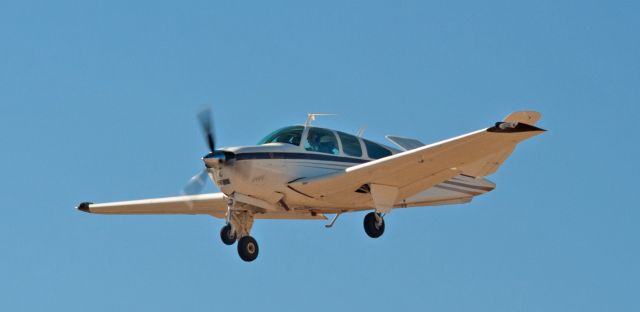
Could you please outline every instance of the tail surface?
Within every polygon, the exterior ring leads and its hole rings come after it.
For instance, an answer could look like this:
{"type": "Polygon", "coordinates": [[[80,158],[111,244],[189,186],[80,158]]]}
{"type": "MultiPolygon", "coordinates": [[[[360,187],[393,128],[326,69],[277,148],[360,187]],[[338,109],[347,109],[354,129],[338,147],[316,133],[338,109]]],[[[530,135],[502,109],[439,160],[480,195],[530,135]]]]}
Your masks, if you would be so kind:
{"type": "Polygon", "coordinates": [[[535,125],[540,118],[541,118],[541,114],[539,112],[531,111],[520,111],[518,112],[514,112],[505,117],[504,122],[515,122],[524,123],[530,125],[535,125]]]}

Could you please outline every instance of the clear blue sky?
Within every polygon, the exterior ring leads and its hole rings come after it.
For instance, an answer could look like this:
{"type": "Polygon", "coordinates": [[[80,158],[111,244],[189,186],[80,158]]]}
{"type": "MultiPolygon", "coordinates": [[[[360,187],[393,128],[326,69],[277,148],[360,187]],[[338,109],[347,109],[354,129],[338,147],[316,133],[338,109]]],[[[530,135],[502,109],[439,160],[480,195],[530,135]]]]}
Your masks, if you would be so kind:
{"type": "Polygon", "coordinates": [[[112,311],[116,310],[185,311],[336,311],[360,309],[371,311],[639,311],[640,213],[637,202],[640,100],[640,6],[637,1],[326,1],[315,3],[296,1],[6,1],[0,2],[0,302],[1,311],[112,311]],[[337,112],[338,116],[319,120],[319,124],[353,132],[366,125],[366,137],[381,141],[385,134],[412,136],[428,143],[488,126],[514,110],[533,109],[544,113],[540,126],[551,131],[522,144],[492,179],[499,188],[467,205],[394,211],[387,218],[387,233],[377,241],[367,238],[362,229],[362,213],[343,216],[331,231],[317,221],[258,221],[252,230],[262,250],[255,263],[242,263],[233,247],[223,246],[217,234],[224,221],[205,216],[99,216],[74,211],[79,201],[110,201],[175,195],[202,166],[200,158],[207,150],[196,122],[195,113],[204,105],[213,106],[220,145],[251,145],[268,132],[285,125],[304,122],[307,111],[337,112]]]}

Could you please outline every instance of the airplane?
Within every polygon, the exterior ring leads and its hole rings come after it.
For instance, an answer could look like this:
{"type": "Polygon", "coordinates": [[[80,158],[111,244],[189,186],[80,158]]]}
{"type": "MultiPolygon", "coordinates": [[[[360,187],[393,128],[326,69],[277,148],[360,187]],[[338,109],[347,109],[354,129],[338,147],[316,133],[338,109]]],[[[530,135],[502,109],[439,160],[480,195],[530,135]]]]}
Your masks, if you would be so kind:
{"type": "Polygon", "coordinates": [[[357,135],[311,125],[319,114],[309,114],[305,124],[284,127],[269,134],[253,146],[216,148],[211,112],[207,109],[197,114],[210,151],[202,159],[205,168],[190,180],[182,196],[102,203],[83,202],[76,207],[80,211],[98,214],[203,214],[226,220],[220,232],[221,241],[228,246],[237,242],[237,251],[242,260],[250,262],[257,258],[259,251],[257,242],[250,234],[255,219],[327,220],[326,215],[335,215],[326,228],[331,228],[342,213],[368,211],[363,222],[365,233],[372,238],[379,238],[385,231],[384,216],[393,210],[405,208],[468,203],[476,196],[492,191],[497,185],[486,178],[497,170],[514,150],[517,144],[546,131],[535,126],[542,114],[532,111],[513,112],[503,120],[489,127],[428,145],[414,139],[396,136],[385,136],[396,148],[363,139],[361,130],[357,135]],[[207,175],[218,186],[220,193],[199,194],[207,175]]]}

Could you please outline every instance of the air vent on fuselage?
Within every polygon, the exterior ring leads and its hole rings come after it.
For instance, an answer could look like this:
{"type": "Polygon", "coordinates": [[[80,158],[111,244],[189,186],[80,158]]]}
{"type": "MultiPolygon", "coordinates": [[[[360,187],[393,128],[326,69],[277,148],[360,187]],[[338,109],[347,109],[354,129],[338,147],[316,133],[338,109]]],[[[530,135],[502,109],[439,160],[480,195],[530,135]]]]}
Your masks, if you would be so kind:
{"type": "Polygon", "coordinates": [[[367,184],[365,184],[363,185],[355,191],[355,192],[367,194],[370,193],[370,186],[367,184]]]}

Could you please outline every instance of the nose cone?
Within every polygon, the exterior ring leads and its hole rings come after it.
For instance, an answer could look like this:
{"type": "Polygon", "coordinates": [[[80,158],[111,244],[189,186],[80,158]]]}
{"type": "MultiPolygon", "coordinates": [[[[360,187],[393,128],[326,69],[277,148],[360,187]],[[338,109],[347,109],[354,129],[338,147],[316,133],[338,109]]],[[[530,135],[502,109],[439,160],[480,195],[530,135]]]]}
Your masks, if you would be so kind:
{"type": "Polygon", "coordinates": [[[206,155],[202,158],[207,168],[218,168],[223,164],[231,159],[233,159],[235,155],[231,152],[217,150],[215,151],[210,153],[206,155]]]}

